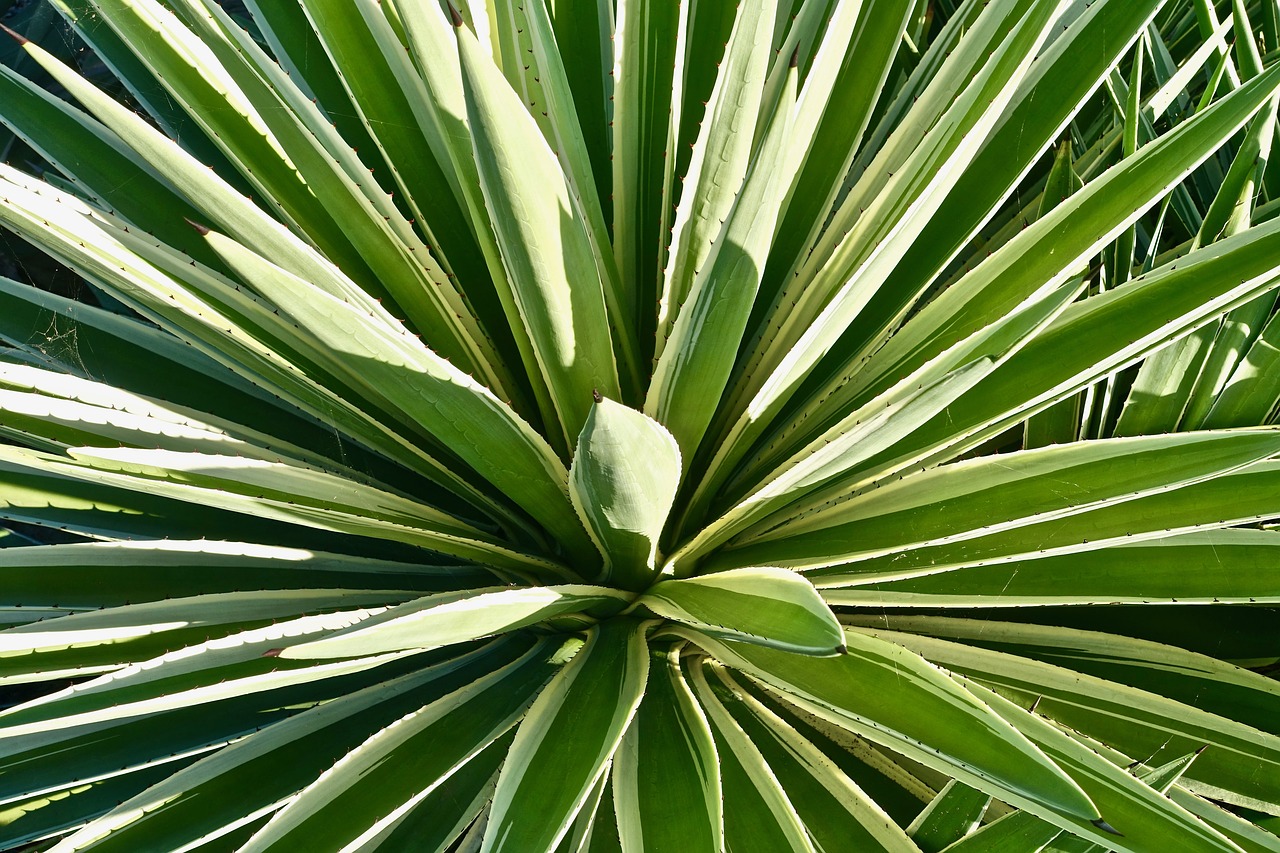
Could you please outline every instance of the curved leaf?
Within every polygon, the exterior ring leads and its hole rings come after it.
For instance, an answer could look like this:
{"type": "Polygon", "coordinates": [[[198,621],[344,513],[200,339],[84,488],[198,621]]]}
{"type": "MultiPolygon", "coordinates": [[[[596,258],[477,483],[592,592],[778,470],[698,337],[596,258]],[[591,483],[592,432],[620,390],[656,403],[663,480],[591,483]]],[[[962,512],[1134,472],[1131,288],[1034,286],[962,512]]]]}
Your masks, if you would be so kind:
{"type": "Polygon", "coordinates": [[[540,622],[561,614],[601,609],[606,611],[619,609],[629,599],[625,594],[605,587],[566,585],[553,587],[499,588],[481,588],[428,596],[386,610],[362,620],[351,628],[321,639],[287,647],[278,651],[278,656],[285,659],[313,659],[349,657],[403,650],[436,648],[513,630],[540,622]]]}
{"type": "Polygon", "coordinates": [[[652,650],[653,660],[644,698],[614,757],[612,779],[621,846],[624,853],[683,853],[687,851],[715,851],[723,848],[723,823],[719,760],[709,723],[681,671],[679,647],[664,653],[652,650]],[[681,803],[681,808],[671,809],[671,802],[681,803]]]}
{"type": "Polygon", "coordinates": [[[802,654],[829,655],[843,653],[844,640],[840,625],[809,582],[797,574],[780,569],[748,568],[675,580],[661,581],[648,589],[636,602],[659,615],[691,626],[710,635],[802,654]]]}
{"type": "Polygon", "coordinates": [[[722,642],[691,630],[686,636],[728,666],[739,669],[775,689],[791,703],[920,762],[952,774],[976,788],[998,792],[1022,807],[1088,822],[1099,818],[1094,806],[1080,788],[1043,753],[940,670],[900,646],[857,632],[846,632],[847,654],[829,658],[802,656],[746,644],[722,642]]]}

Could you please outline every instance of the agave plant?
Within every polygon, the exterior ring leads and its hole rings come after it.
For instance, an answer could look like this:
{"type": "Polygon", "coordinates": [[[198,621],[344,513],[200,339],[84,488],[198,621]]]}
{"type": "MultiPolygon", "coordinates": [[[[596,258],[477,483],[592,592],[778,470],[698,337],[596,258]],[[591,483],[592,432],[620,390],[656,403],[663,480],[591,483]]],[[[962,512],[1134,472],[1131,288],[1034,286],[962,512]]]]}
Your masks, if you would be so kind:
{"type": "Polygon", "coordinates": [[[481,0],[251,0],[245,13],[209,0],[56,0],[55,7],[127,90],[119,98],[16,32],[24,60],[66,99],[5,68],[0,75],[0,118],[49,164],[44,174],[0,165],[0,224],[83,277],[92,295],[75,302],[26,283],[0,279],[0,518],[44,545],[0,549],[0,846],[69,850],[759,851],[1280,851],[1280,690],[1277,686],[1280,517],[1276,287],[1280,280],[1279,172],[1266,166],[1277,118],[1277,4],[1141,0],[744,0],[732,2],[481,0]]]}

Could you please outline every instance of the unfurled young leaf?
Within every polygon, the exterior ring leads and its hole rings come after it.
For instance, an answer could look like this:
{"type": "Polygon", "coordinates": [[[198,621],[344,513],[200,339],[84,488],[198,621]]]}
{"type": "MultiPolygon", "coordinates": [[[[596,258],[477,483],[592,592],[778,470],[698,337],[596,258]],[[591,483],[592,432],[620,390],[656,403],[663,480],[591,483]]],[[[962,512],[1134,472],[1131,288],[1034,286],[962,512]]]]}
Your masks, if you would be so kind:
{"type": "Polygon", "coordinates": [[[567,853],[1275,851],[1280,808],[1280,571],[1280,173],[1272,156],[1280,93],[1280,7],[1272,0],[191,0],[0,0],[9,37],[0,48],[0,273],[0,850],[567,853]]]}

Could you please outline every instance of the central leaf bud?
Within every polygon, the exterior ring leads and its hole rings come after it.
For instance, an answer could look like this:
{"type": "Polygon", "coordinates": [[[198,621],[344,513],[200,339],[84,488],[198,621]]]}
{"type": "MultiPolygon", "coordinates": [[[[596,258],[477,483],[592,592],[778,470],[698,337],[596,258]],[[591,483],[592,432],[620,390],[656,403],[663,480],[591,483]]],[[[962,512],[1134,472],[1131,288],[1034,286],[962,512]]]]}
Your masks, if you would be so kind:
{"type": "Polygon", "coordinates": [[[583,523],[602,556],[599,583],[636,592],[646,589],[659,573],[659,541],[674,502],[681,478],[681,460],[678,446],[672,435],[659,423],[640,412],[598,395],[579,435],[569,477],[571,499],[583,523]]]}

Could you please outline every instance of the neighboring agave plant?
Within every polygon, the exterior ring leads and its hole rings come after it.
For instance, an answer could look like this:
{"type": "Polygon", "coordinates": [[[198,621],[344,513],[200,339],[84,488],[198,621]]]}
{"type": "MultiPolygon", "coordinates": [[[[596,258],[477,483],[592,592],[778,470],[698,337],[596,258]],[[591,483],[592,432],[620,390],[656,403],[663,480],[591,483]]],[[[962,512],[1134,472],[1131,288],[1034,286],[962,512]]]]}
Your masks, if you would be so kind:
{"type": "Polygon", "coordinates": [[[1280,273],[1279,171],[1267,168],[1280,93],[1276,3],[1138,0],[740,0],[554,0],[264,0],[236,10],[209,0],[56,0],[55,5],[129,92],[121,101],[17,33],[26,59],[65,100],[3,68],[0,116],[50,166],[42,177],[0,165],[0,223],[83,277],[92,296],[78,302],[0,279],[0,518],[42,545],[0,549],[0,846],[70,850],[754,851],[1279,851],[1280,793],[1280,643],[1280,460],[1280,320],[1271,320],[1280,273]]]}

